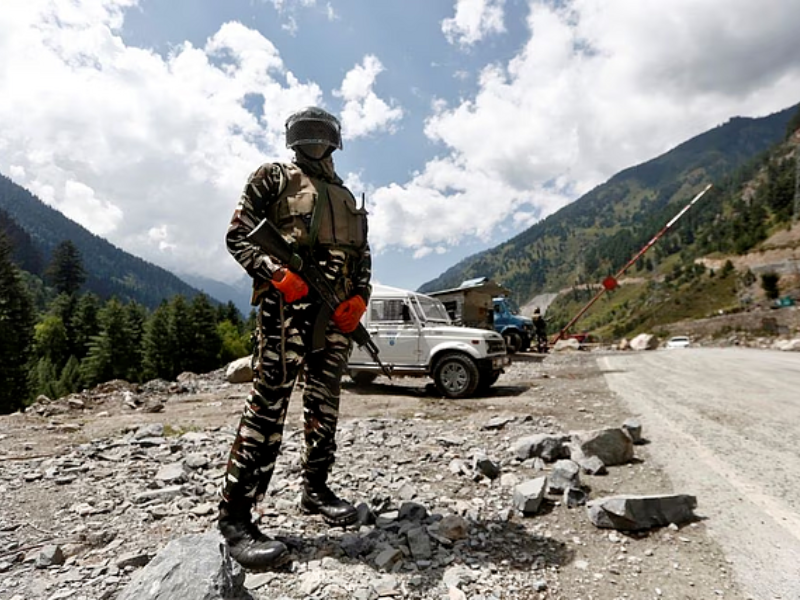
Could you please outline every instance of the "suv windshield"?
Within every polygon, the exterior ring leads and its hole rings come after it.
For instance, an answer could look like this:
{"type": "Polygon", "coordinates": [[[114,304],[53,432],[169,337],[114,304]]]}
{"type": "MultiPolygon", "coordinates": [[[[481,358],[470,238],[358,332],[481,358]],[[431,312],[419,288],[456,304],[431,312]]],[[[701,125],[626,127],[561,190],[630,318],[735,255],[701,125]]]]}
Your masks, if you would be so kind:
{"type": "Polygon", "coordinates": [[[442,302],[431,297],[416,295],[415,299],[419,309],[419,314],[424,322],[438,322],[450,324],[450,318],[442,302]]]}

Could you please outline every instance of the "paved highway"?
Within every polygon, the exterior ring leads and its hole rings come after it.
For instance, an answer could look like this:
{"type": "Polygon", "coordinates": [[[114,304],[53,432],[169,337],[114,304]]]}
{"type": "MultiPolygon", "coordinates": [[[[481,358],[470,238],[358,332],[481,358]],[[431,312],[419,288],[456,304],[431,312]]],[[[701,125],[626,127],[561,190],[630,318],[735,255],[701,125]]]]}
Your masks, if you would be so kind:
{"type": "Polygon", "coordinates": [[[800,353],[732,348],[693,348],[609,355],[597,359],[609,386],[643,422],[643,436],[652,442],[648,452],[670,475],[676,492],[695,494],[698,498],[698,513],[705,518],[710,533],[726,550],[744,590],[756,600],[800,600],[800,353]]]}

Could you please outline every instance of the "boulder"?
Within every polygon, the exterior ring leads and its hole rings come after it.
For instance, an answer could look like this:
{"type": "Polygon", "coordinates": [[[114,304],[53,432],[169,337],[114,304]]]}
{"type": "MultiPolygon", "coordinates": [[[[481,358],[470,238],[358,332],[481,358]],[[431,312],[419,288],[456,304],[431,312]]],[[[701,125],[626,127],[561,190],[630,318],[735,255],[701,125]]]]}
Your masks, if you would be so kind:
{"type": "Polygon", "coordinates": [[[557,341],[553,348],[553,352],[573,351],[577,351],[581,350],[581,346],[578,340],[571,338],[567,339],[562,339],[557,341]]]}
{"type": "Polygon", "coordinates": [[[590,456],[588,457],[581,457],[577,462],[580,466],[583,472],[590,475],[603,475],[607,473],[607,470],[602,460],[596,456],[590,456]]]}
{"type": "Polygon", "coordinates": [[[695,496],[680,494],[667,495],[629,496],[624,495],[597,499],[589,502],[587,506],[588,515],[593,524],[600,528],[611,528],[619,530],[630,531],[642,530],[674,524],[678,525],[692,521],[697,518],[693,511],[698,504],[695,496]]]}
{"type": "Polygon", "coordinates": [[[789,340],[777,340],[774,344],[774,348],[783,351],[795,351],[800,352],[800,338],[797,338],[789,340]]]}
{"type": "Polygon", "coordinates": [[[658,348],[658,339],[651,334],[642,333],[634,337],[630,342],[631,349],[637,351],[652,350],[658,348]]]}
{"type": "Polygon", "coordinates": [[[571,459],[579,463],[585,458],[595,456],[599,458],[605,466],[610,466],[628,463],[634,457],[633,442],[627,433],[621,428],[609,428],[605,429],[577,432],[572,433],[571,450],[571,459]]]}
{"type": "Polygon", "coordinates": [[[561,458],[568,458],[570,453],[566,445],[570,441],[570,436],[565,434],[536,434],[518,439],[515,443],[513,449],[514,453],[519,460],[526,460],[530,458],[539,457],[548,462],[552,462],[561,458]]]}
{"type": "Polygon", "coordinates": [[[540,477],[538,478],[526,481],[516,486],[513,493],[513,506],[522,513],[528,515],[535,514],[539,509],[543,500],[547,484],[547,477],[540,477]]]}
{"type": "Polygon", "coordinates": [[[547,490],[549,494],[560,494],[567,490],[581,487],[580,478],[580,467],[577,463],[570,460],[558,460],[555,464],[548,478],[548,485],[547,490]]]}
{"type": "Polygon", "coordinates": [[[214,531],[203,534],[188,535],[173,540],[153,558],[147,566],[137,572],[116,600],[173,600],[179,598],[194,598],[206,600],[254,600],[244,586],[245,574],[239,565],[231,559],[221,536],[214,531]]]}
{"type": "Polygon", "coordinates": [[[234,361],[229,364],[226,370],[226,380],[230,383],[247,383],[253,381],[253,373],[251,365],[251,357],[247,356],[234,361]]]}

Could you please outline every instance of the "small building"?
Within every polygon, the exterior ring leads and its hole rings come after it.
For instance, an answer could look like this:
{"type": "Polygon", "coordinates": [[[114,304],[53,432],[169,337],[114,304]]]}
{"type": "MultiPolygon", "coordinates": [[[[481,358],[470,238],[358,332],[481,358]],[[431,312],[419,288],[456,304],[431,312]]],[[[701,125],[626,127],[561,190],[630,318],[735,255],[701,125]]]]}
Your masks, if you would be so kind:
{"type": "Polygon", "coordinates": [[[510,295],[510,290],[486,277],[481,277],[463,281],[459,287],[433,292],[427,292],[427,295],[434,297],[442,302],[454,323],[462,326],[493,329],[493,297],[510,295]]]}

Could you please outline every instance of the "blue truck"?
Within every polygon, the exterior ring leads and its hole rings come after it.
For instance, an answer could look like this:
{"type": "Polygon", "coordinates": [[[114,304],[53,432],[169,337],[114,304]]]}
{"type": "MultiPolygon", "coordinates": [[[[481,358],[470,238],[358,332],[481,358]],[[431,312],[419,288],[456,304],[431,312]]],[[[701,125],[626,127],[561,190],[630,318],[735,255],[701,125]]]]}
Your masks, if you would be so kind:
{"type": "Polygon", "coordinates": [[[443,303],[452,321],[457,325],[495,330],[503,336],[509,354],[527,350],[535,336],[533,322],[531,318],[522,315],[518,307],[509,296],[511,291],[485,277],[463,281],[459,287],[427,293],[443,303]]]}
{"type": "Polygon", "coordinates": [[[492,325],[495,331],[501,334],[506,342],[507,350],[510,354],[528,350],[535,335],[533,322],[531,318],[522,315],[517,305],[509,298],[505,296],[493,297],[493,312],[492,325]]]}

